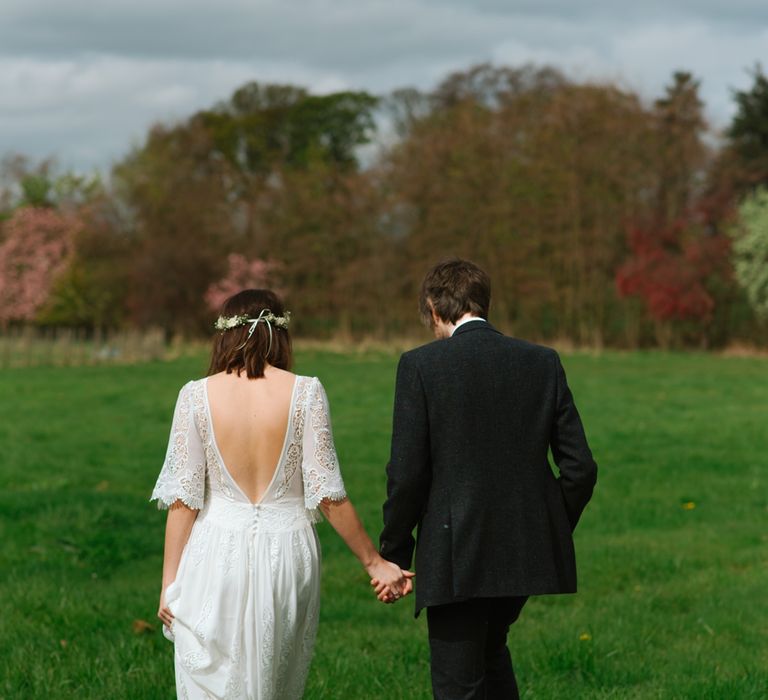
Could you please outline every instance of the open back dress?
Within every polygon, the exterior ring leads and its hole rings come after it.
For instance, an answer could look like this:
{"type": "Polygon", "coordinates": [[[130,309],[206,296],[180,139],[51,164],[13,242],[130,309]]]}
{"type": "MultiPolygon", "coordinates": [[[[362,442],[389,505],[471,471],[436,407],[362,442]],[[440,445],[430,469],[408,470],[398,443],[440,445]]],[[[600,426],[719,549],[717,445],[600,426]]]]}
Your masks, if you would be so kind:
{"type": "Polygon", "coordinates": [[[178,395],[166,458],[152,496],[162,509],[180,500],[190,508],[199,510],[179,565],[175,581],[166,588],[166,604],[175,617],[171,629],[163,632],[173,641],[177,697],[187,699],[291,700],[302,696],[317,630],[320,586],[320,549],[314,525],[320,518],[318,507],[323,499],[340,500],[346,496],[333,441],[327,397],[318,378],[296,376],[283,448],[271,481],[258,503],[251,502],[226,469],[216,442],[207,392],[207,378],[186,383],[178,395]]]}

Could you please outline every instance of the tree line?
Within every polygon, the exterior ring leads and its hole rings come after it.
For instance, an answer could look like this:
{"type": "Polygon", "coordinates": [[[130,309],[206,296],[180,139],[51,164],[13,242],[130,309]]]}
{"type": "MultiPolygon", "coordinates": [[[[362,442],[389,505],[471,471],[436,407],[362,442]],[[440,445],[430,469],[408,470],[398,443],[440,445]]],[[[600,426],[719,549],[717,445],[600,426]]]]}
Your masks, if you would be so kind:
{"type": "Polygon", "coordinates": [[[661,96],[650,102],[618,84],[571,81],[554,68],[483,66],[450,74],[432,91],[405,89],[383,97],[351,91],[316,96],[297,86],[248,83],[223,102],[176,123],[153,125],[143,142],[115,164],[107,178],[58,172],[54,162],[33,163],[19,154],[5,157],[0,188],[0,325],[33,324],[89,328],[163,328],[168,336],[209,334],[217,303],[229,292],[243,286],[273,286],[286,296],[298,332],[309,336],[388,337],[412,333],[419,323],[414,303],[421,278],[431,263],[453,256],[468,257],[486,268],[493,279],[492,321],[508,332],[540,341],[567,340],[580,345],[630,347],[719,347],[733,342],[768,343],[768,127],[768,79],[757,66],[750,89],[734,93],[735,115],[723,134],[708,126],[697,80],[687,72],[674,73],[661,96]]]}

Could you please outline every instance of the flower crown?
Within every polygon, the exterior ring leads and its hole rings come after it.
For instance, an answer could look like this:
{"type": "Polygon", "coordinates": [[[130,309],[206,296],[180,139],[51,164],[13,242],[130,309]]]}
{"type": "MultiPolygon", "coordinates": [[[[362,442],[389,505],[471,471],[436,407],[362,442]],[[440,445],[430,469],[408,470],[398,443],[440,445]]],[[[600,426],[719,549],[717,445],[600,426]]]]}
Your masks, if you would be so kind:
{"type": "Polygon", "coordinates": [[[223,331],[250,324],[256,324],[262,321],[266,323],[282,329],[287,329],[290,321],[290,312],[285,312],[284,316],[276,316],[271,310],[267,309],[260,313],[258,317],[252,318],[247,314],[228,317],[219,316],[214,325],[215,329],[223,331]]]}
{"type": "Polygon", "coordinates": [[[280,316],[275,315],[270,309],[263,309],[256,318],[252,318],[247,314],[236,315],[229,317],[219,316],[214,325],[215,328],[223,332],[230,329],[251,324],[245,341],[236,350],[242,349],[247,343],[253,334],[257,325],[261,322],[266,323],[269,333],[269,344],[267,350],[267,357],[271,351],[273,338],[272,326],[285,330],[287,330],[290,320],[290,312],[286,311],[284,315],[280,316]]]}

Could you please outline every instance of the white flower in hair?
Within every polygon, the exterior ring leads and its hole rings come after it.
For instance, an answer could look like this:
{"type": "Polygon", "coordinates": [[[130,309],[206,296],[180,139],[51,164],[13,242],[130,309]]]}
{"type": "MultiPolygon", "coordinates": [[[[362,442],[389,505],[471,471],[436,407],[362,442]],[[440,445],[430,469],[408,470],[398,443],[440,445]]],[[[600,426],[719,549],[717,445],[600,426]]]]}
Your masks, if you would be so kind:
{"type": "Polygon", "coordinates": [[[219,316],[214,325],[215,329],[222,331],[231,329],[247,323],[248,319],[248,315],[236,315],[229,317],[219,316]]]}
{"type": "Polygon", "coordinates": [[[279,328],[286,329],[288,328],[290,321],[290,317],[291,315],[289,311],[286,311],[284,316],[276,316],[270,312],[265,318],[279,328]]]}

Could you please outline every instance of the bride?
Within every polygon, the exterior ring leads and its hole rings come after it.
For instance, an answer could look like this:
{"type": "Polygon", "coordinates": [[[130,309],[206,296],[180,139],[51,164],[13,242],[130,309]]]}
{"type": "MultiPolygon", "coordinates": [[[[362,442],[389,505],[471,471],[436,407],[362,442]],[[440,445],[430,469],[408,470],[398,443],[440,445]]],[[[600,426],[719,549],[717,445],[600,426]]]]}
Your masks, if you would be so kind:
{"type": "Polygon", "coordinates": [[[380,600],[389,603],[412,591],[411,573],[381,558],[367,535],[345,490],[334,446],[326,394],[318,378],[292,375],[289,317],[277,295],[268,290],[245,290],[227,299],[216,324],[217,334],[207,377],[187,383],[178,395],[166,458],[151,498],[168,511],[159,613],[165,635],[174,642],[176,687],[178,698],[243,698],[258,700],[300,698],[303,693],[318,624],[320,584],[320,548],[314,525],[322,512],[365,568],[380,600]]]}

